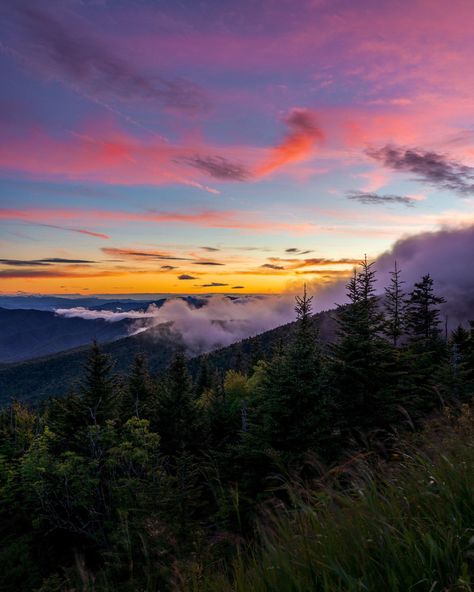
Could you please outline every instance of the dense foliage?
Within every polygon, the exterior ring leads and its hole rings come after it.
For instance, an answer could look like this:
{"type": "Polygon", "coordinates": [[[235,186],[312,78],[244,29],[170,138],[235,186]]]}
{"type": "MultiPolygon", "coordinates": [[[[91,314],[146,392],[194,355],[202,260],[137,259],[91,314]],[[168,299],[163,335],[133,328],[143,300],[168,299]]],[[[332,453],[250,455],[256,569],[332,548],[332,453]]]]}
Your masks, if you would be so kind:
{"type": "MultiPolygon", "coordinates": [[[[442,332],[439,306],[444,300],[435,293],[432,278],[426,274],[408,294],[403,290],[400,272],[396,267],[384,297],[375,296],[375,271],[365,259],[347,285],[349,303],[337,309],[338,339],[328,346],[319,339],[306,290],[296,301],[297,324],[273,349],[250,357],[234,347],[233,368],[222,372],[204,357],[192,379],[184,355],[178,351],[166,372],[152,378],[142,355],[131,360],[128,380],[117,380],[111,358],[94,343],[84,368],[79,389],[33,410],[15,401],[0,413],[0,590],[11,591],[95,590],[100,591],[170,590],[212,587],[206,567],[233,561],[239,549],[254,537],[256,521],[268,503],[289,509],[298,507],[289,490],[280,486],[289,475],[294,482],[314,483],[321,465],[336,466],[356,451],[374,451],[386,461],[393,455],[397,433],[418,428],[426,417],[443,407],[469,405],[474,389],[474,327],[457,329],[450,337],[442,332]]],[[[310,567],[318,587],[263,583],[238,575],[251,588],[236,584],[238,590],[380,589],[391,582],[356,575],[366,586],[348,588],[343,579],[337,588],[315,564],[310,567]]],[[[368,525],[363,501],[354,510],[371,538],[378,533],[368,525]]],[[[351,479],[339,478],[338,488],[350,489],[351,479]]],[[[417,589],[439,590],[431,580],[417,589]]],[[[389,590],[405,590],[406,580],[401,580],[389,590]]],[[[466,562],[464,578],[470,577],[472,565],[466,562]]],[[[443,586],[456,582],[444,574],[443,586]]],[[[340,569],[354,569],[348,559],[340,569]]],[[[341,517],[344,534],[349,519],[341,517]]],[[[264,561],[274,561],[267,549],[264,561]]],[[[413,537],[422,536],[414,528],[413,537]]]]}

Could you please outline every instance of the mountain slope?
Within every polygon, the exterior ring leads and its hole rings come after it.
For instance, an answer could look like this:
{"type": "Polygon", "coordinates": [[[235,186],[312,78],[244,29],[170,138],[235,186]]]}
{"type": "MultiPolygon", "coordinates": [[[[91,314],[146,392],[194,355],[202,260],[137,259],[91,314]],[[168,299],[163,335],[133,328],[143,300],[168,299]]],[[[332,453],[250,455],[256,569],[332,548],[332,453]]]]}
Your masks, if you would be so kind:
{"type": "Polygon", "coordinates": [[[0,362],[4,363],[21,361],[51,354],[90,343],[93,338],[100,342],[111,341],[127,335],[131,326],[131,321],[125,320],[111,323],[101,319],[86,320],[78,317],[70,318],[59,316],[50,311],[28,310],[23,309],[11,310],[0,308],[0,362]]]}
{"type": "MultiPolygon", "coordinates": [[[[26,402],[37,403],[50,396],[60,396],[68,393],[78,384],[89,350],[87,346],[54,355],[21,363],[0,366],[0,407],[8,403],[12,397],[26,402]]],[[[125,374],[137,354],[142,353],[147,357],[150,370],[153,374],[158,374],[166,368],[176,351],[183,345],[178,337],[166,327],[161,326],[160,330],[148,331],[103,345],[104,352],[110,354],[115,361],[115,372],[125,374]]],[[[280,341],[287,342],[295,325],[291,323],[210,353],[207,357],[210,367],[223,372],[239,366],[245,369],[257,358],[267,355],[280,341]]],[[[335,334],[335,323],[330,312],[315,315],[315,323],[319,330],[322,342],[331,342],[335,334]]],[[[197,373],[200,362],[200,356],[189,360],[189,367],[192,374],[197,373]]]]}

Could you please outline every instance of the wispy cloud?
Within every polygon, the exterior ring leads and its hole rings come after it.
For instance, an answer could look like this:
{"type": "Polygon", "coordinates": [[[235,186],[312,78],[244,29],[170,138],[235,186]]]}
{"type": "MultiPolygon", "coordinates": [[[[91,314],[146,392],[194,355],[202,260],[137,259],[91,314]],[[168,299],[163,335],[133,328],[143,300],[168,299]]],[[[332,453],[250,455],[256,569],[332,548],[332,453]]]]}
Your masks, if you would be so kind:
{"type": "Polygon", "coordinates": [[[154,101],[162,106],[194,111],[208,109],[209,99],[199,87],[191,82],[180,78],[173,79],[155,75],[151,78],[146,76],[125,60],[114,53],[103,43],[84,30],[78,30],[78,21],[73,27],[35,5],[18,4],[19,19],[25,33],[23,45],[17,50],[31,66],[43,72],[49,77],[55,77],[63,82],[79,88],[82,92],[103,98],[112,97],[123,101],[138,100],[154,101]]]}
{"type": "Polygon", "coordinates": [[[50,258],[43,258],[45,259],[31,260],[1,259],[0,260],[0,264],[5,265],[19,267],[30,266],[50,266],[54,264],[90,264],[95,263],[95,261],[79,259],[50,258]]]}
{"type": "Polygon", "coordinates": [[[291,254],[296,254],[303,255],[308,254],[312,252],[312,250],[301,250],[298,248],[288,248],[284,250],[286,251],[284,252],[291,254]]]}
{"type": "Polygon", "coordinates": [[[348,199],[356,201],[365,205],[401,204],[412,208],[417,200],[417,198],[409,196],[404,196],[389,194],[382,195],[374,192],[369,192],[354,190],[352,190],[346,193],[348,199]]]}
{"type": "Polygon", "coordinates": [[[53,228],[64,231],[77,233],[96,238],[105,239],[110,239],[110,236],[106,234],[82,228],[78,228],[49,224],[44,224],[37,224],[44,227],[53,228]]]}
{"type": "Polygon", "coordinates": [[[191,258],[179,257],[166,252],[156,251],[139,251],[127,249],[115,248],[109,248],[105,247],[101,249],[103,253],[109,256],[128,258],[135,260],[166,260],[187,261],[191,261],[191,258]]]}
{"type": "Polygon", "coordinates": [[[445,155],[430,151],[426,151],[416,148],[407,148],[391,145],[387,145],[379,149],[370,149],[366,151],[368,155],[392,170],[415,174],[419,180],[441,188],[446,189],[462,194],[469,194],[474,193],[474,168],[450,159],[445,155]]]}
{"type": "Polygon", "coordinates": [[[266,269],[279,270],[283,270],[285,269],[284,266],[273,264],[268,263],[260,266],[262,268],[266,269]]]}
{"type": "Polygon", "coordinates": [[[237,162],[233,162],[228,159],[221,156],[205,156],[195,155],[188,157],[182,157],[179,161],[198,169],[216,179],[227,181],[246,181],[251,175],[250,170],[244,165],[237,162]]]}
{"type": "MultiPolygon", "coordinates": [[[[290,270],[296,270],[311,266],[327,268],[342,265],[346,266],[349,265],[357,265],[360,263],[360,259],[350,258],[340,258],[336,259],[326,258],[307,258],[303,259],[289,258],[269,257],[268,260],[271,261],[274,266],[281,269],[290,270]]],[[[266,266],[271,267],[268,263],[266,266]]]]}
{"type": "Polygon", "coordinates": [[[316,227],[310,222],[285,222],[263,218],[252,212],[232,210],[208,210],[192,212],[159,212],[155,211],[137,212],[114,210],[90,210],[74,208],[30,208],[24,209],[0,208],[0,219],[9,220],[19,220],[42,224],[49,220],[66,221],[85,221],[97,224],[120,224],[132,222],[140,222],[156,224],[165,223],[188,224],[210,228],[217,228],[238,229],[261,232],[286,232],[298,234],[302,234],[315,231],[316,227]]]}

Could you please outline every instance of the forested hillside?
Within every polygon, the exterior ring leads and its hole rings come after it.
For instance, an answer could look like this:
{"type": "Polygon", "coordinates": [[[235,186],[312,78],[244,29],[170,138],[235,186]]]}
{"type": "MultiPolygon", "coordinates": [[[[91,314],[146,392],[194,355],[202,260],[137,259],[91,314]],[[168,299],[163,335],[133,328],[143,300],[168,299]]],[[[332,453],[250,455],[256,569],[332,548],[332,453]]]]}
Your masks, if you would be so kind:
{"type": "MultiPolygon", "coordinates": [[[[62,396],[74,390],[77,386],[89,353],[89,345],[21,363],[0,366],[0,406],[7,404],[12,398],[31,403],[39,403],[46,398],[53,396],[62,396]]],[[[114,359],[113,372],[118,375],[125,375],[129,370],[135,356],[144,355],[147,359],[149,372],[154,376],[166,369],[174,354],[185,346],[179,334],[166,325],[160,325],[153,329],[104,344],[102,350],[114,359]]],[[[295,324],[291,323],[210,353],[206,357],[210,366],[221,373],[236,367],[246,371],[251,370],[254,360],[271,356],[272,348],[280,341],[289,341],[295,324]]],[[[314,321],[321,343],[329,343],[335,339],[336,323],[332,312],[315,314],[314,321]]],[[[189,371],[195,377],[200,365],[200,357],[188,360],[189,371]]]]}
{"type": "Polygon", "coordinates": [[[181,351],[170,352],[171,364],[157,379],[151,377],[145,356],[129,354],[129,374],[118,381],[110,356],[95,345],[90,349],[77,392],[49,401],[37,410],[15,401],[0,413],[0,589],[10,591],[94,590],[98,592],[148,590],[331,591],[335,590],[404,591],[411,588],[428,592],[471,589],[474,573],[471,557],[474,473],[471,406],[474,389],[474,325],[445,335],[439,308],[443,301],[428,274],[408,288],[396,267],[382,300],[375,295],[375,271],[366,260],[347,284],[349,304],[336,310],[336,337],[332,343],[323,343],[312,314],[312,303],[306,292],[296,299],[296,323],[259,340],[250,341],[196,360],[192,369],[181,351]]]}

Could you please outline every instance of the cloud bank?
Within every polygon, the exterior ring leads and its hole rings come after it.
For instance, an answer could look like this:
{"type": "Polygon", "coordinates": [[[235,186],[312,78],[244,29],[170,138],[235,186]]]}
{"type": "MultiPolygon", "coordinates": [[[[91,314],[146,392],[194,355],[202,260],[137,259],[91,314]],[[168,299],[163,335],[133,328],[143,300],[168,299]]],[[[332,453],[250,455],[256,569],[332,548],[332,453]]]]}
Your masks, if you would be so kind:
{"type": "Polygon", "coordinates": [[[150,305],[146,311],[136,311],[116,312],[105,310],[91,310],[81,307],[66,309],[57,309],[55,313],[67,317],[79,317],[90,320],[99,318],[111,322],[115,322],[125,319],[136,319],[137,323],[133,330],[135,334],[147,329],[150,336],[162,325],[171,324],[171,329],[184,341],[189,354],[195,355],[232,344],[245,338],[256,335],[291,321],[295,318],[293,297],[289,295],[270,297],[247,297],[231,298],[217,295],[209,297],[205,306],[196,308],[180,298],[169,299],[160,308],[150,305]]]}
{"type": "MultiPolygon", "coordinates": [[[[410,293],[414,283],[420,280],[423,275],[429,273],[434,280],[436,292],[448,300],[442,307],[443,314],[447,316],[450,328],[474,318],[474,275],[470,265],[474,252],[474,225],[460,228],[447,228],[432,232],[427,232],[403,238],[395,242],[391,249],[378,256],[374,261],[377,274],[377,292],[383,294],[383,288],[390,282],[390,273],[393,269],[395,260],[401,272],[405,291],[410,293]]],[[[334,307],[335,303],[346,303],[345,285],[348,278],[320,287],[317,283],[310,286],[316,294],[315,307],[318,311],[334,307]]]]}

